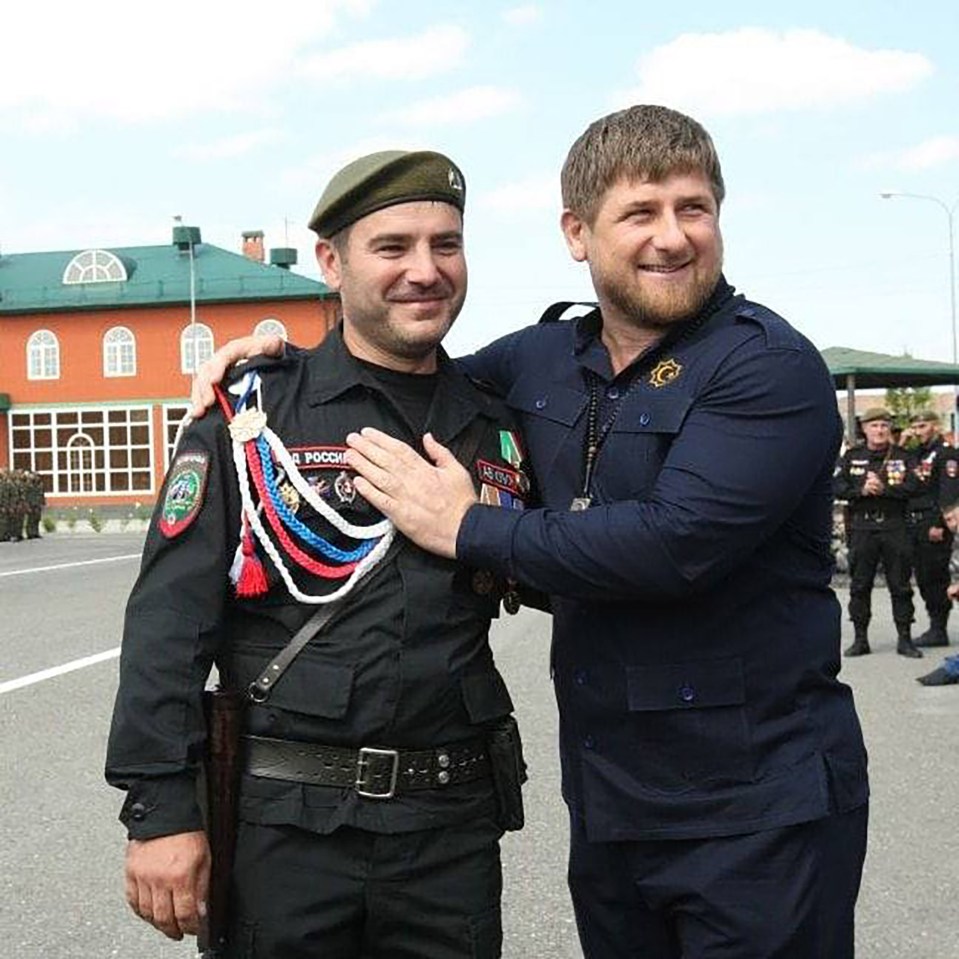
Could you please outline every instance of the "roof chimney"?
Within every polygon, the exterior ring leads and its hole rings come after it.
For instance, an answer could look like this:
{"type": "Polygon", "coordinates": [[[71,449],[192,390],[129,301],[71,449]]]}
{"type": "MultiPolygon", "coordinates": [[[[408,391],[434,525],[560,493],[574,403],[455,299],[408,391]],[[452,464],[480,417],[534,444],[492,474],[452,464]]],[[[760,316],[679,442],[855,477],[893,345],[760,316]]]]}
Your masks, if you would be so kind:
{"type": "Polygon", "coordinates": [[[262,230],[244,231],[242,234],[242,253],[246,258],[259,263],[263,263],[265,259],[264,246],[264,234],[262,230]]]}
{"type": "Polygon", "coordinates": [[[201,243],[201,233],[198,227],[185,226],[178,222],[173,229],[172,243],[182,252],[186,252],[191,248],[201,243]]]}
{"type": "Polygon", "coordinates": [[[282,247],[280,248],[273,248],[270,252],[270,264],[281,269],[289,270],[291,265],[297,264],[297,250],[294,248],[282,247]]]}

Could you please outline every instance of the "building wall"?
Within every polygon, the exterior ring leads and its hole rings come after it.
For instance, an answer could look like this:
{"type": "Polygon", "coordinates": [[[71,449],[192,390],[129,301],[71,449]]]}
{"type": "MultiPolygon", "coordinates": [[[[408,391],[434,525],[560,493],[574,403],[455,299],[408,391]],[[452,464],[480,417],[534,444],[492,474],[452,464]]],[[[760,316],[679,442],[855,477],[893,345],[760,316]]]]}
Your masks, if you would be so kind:
{"type": "MultiPolygon", "coordinates": [[[[181,371],[180,336],[191,320],[188,306],[3,316],[0,320],[0,388],[11,396],[11,410],[0,414],[0,467],[34,468],[44,476],[52,507],[149,504],[155,501],[167,466],[169,443],[190,392],[191,376],[181,371]],[[104,376],[103,335],[117,325],[130,329],[136,340],[136,373],[132,376],[104,376]],[[57,335],[61,368],[57,379],[30,380],[27,369],[27,344],[31,335],[42,328],[57,335]]],[[[310,299],[197,305],[196,320],[212,329],[215,348],[230,339],[251,333],[259,322],[269,317],[284,324],[289,341],[305,346],[318,345],[336,321],[337,300],[310,299]]]]}

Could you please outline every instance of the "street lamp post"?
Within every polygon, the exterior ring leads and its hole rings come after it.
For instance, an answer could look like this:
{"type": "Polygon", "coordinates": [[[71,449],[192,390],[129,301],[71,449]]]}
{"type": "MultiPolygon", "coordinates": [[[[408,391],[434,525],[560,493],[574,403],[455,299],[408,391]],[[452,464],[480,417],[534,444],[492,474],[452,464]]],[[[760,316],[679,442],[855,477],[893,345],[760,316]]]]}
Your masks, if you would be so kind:
{"type": "MultiPolygon", "coordinates": [[[[908,198],[923,200],[934,203],[944,211],[947,216],[949,260],[949,283],[952,350],[952,365],[959,365],[959,352],[957,352],[957,328],[954,235],[955,214],[959,205],[959,198],[951,206],[936,196],[906,192],[884,191],[879,194],[883,199],[908,198]]],[[[957,404],[959,400],[959,384],[955,384],[951,420],[954,436],[956,432],[957,404]]]]}

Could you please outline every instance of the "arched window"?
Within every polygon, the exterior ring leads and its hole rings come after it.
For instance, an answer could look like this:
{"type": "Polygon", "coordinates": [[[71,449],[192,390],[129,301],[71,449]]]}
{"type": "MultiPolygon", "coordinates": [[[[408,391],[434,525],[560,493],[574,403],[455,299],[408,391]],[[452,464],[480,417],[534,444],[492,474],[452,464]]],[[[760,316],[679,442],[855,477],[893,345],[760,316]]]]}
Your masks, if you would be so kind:
{"type": "Polygon", "coordinates": [[[111,377],[132,376],[136,375],[136,343],[134,335],[127,327],[114,327],[107,331],[103,339],[103,371],[105,377],[111,377]]]}
{"type": "Polygon", "coordinates": [[[255,335],[279,335],[285,342],[288,338],[287,332],[283,323],[275,318],[269,317],[259,322],[256,326],[254,332],[255,335]]]}
{"type": "Polygon", "coordinates": [[[180,341],[181,371],[186,374],[193,374],[203,362],[211,357],[214,351],[214,342],[212,330],[204,324],[200,323],[188,324],[181,333],[180,341]]]}
{"type": "Polygon", "coordinates": [[[50,330],[38,330],[29,337],[27,348],[27,374],[29,380],[58,379],[60,375],[59,350],[59,344],[56,336],[50,330]]]}
{"type": "Polygon", "coordinates": [[[66,284],[98,283],[103,282],[122,282],[128,279],[126,268],[116,255],[106,250],[87,250],[75,256],[67,266],[64,272],[62,282],[66,284]]]}

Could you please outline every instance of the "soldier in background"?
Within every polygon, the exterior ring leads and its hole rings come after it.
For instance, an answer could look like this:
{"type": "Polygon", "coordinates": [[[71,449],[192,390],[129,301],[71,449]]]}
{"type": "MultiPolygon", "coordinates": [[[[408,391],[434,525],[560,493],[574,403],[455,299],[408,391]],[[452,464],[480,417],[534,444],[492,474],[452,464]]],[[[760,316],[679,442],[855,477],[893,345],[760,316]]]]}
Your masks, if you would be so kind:
{"type": "MultiPolygon", "coordinates": [[[[940,665],[931,672],[917,678],[917,682],[925,686],[938,686],[959,684],[959,655],[946,656],[940,665]]],[[[954,535],[959,531],[959,496],[955,499],[942,507],[943,519],[950,532],[954,535]]],[[[959,583],[948,586],[947,594],[950,605],[959,598],[959,583]]]]}
{"type": "Polygon", "coordinates": [[[40,523],[43,510],[46,504],[44,487],[42,477],[35,472],[23,471],[22,475],[24,479],[24,494],[26,510],[26,535],[28,539],[35,539],[40,537],[40,523]]]}
{"type": "Polygon", "coordinates": [[[934,411],[926,410],[916,415],[903,435],[903,441],[916,458],[916,472],[920,485],[908,502],[907,521],[912,547],[912,567],[929,619],[929,628],[915,640],[916,647],[941,647],[949,644],[946,628],[952,603],[946,594],[950,582],[949,567],[954,539],[943,518],[942,505],[954,502],[959,496],[959,451],[946,442],[941,435],[939,417],[934,411]]]}
{"type": "Polygon", "coordinates": [[[0,486],[0,512],[3,516],[3,541],[17,542],[23,539],[24,522],[26,514],[25,487],[22,471],[14,470],[7,470],[2,473],[2,480],[0,486]]]}
{"type": "Polygon", "coordinates": [[[875,406],[867,410],[860,419],[865,439],[863,444],[851,447],[840,459],[835,480],[835,496],[849,505],[848,541],[849,545],[850,589],[849,615],[855,630],[854,642],[843,652],[847,657],[869,654],[868,627],[871,617],[871,595],[880,558],[891,597],[893,614],[897,630],[897,653],[912,658],[920,658],[922,653],[913,643],[910,635],[914,612],[910,575],[910,546],[906,523],[906,503],[918,487],[914,460],[908,452],[892,442],[890,412],[875,406]]]}
{"type": "Polygon", "coordinates": [[[8,538],[8,529],[10,525],[8,513],[13,496],[12,481],[10,480],[8,471],[2,470],[0,473],[0,542],[6,542],[8,538]]]}

